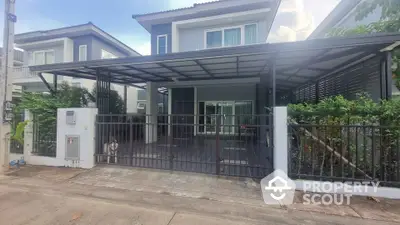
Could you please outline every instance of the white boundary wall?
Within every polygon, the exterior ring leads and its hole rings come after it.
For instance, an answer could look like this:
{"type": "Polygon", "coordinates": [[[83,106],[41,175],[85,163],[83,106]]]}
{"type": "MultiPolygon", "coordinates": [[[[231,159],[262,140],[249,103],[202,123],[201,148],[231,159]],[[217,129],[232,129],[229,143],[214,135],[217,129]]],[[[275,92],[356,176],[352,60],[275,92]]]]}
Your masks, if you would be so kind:
{"type": "MultiPolygon", "coordinates": [[[[287,107],[274,107],[274,150],[273,154],[274,162],[274,170],[279,169],[287,173],[288,169],[289,162],[288,157],[290,156],[289,152],[288,133],[288,124],[287,107]]],[[[400,199],[400,188],[378,187],[375,191],[373,186],[368,187],[366,191],[360,192],[358,186],[344,184],[343,188],[330,191],[329,193],[346,194],[350,193],[354,195],[365,196],[381,197],[395,199],[400,199]]],[[[318,187],[322,187],[324,184],[333,186],[335,182],[327,182],[307,180],[293,180],[296,184],[296,189],[302,191],[304,190],[314,192],[319,192],[318,187]]],[[[335,185],[336,187],[339,185],[335,185]]]]}
{"type": "MultiPolygon", "coordinates": [[[[27,164],[35,165],[54,166],[68,167],[87,168],[93,168],[95,165],[94,157],[95,149],[95,121],[97,113],[97,108],[71,108],[67,109],[58,109],[57,118],[57,144],[56,157],[37,156],[32,154],[33,146],[33,126],[31,122],[25,127],[24,136],[24,154],[18,154],[10,153],[9,159],[10,161],[24,158],[27,164]],[[75,161],[65,159],[65,153],[66,149],[65,136],[68,135],[73,135],[80,136],[80,159],[75,161]],[[66,111],[74,111],[76,115],[76,125],[66,125],[66,111]]],[[[31,121],[32,115],[27,110],[25,113],[25,120],[31,121]]]]}

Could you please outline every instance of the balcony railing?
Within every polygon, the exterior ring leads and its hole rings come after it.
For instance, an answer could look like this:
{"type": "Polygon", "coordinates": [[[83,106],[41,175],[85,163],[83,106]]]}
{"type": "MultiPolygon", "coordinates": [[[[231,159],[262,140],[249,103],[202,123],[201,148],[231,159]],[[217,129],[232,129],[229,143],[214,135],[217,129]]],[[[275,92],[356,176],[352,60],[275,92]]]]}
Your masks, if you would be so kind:
{"type": "Polygon", "coordinates": [[[13,79],[18,79],[35,78],[39,78],[37,73],[35,72],[31,72],[28,66],[23,66],[25,67],[14,67],[12,71],[13,71],[13,79]]]}

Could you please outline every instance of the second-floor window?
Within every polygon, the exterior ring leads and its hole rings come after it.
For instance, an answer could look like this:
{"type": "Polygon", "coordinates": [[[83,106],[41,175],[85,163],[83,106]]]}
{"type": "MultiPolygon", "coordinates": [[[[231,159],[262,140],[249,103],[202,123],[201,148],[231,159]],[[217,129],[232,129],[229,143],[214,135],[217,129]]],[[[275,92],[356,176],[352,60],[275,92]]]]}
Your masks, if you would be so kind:
{"type": "Polygon", "coordinates": [[[168,45],[167,42],[167,35],[161,35],[157,36],[157,54],[166,54],[167,52],[168,45]]]}
{"type": "Polygon", "coordinates": [[[86,61],[87,59],[87,45],[80,45],[79,48],[79,61],[86,61]]]}
{"type": "Polygon", "coordinates": [[[33,52],[33,64],[36,65],[51,64],[55,63],[55,55],[54,50],[46,50],[44,51],[37,51],[33,52]]]}
{"type": "Polygon", "coordinates": [[[236,46],[246,44],[253,44],[257,43],[257,24],[249,24],[235,27],[231,27],[215,29],[206,31],[205,39],[205,48],[227,47],[232,46],[236,46]]]}

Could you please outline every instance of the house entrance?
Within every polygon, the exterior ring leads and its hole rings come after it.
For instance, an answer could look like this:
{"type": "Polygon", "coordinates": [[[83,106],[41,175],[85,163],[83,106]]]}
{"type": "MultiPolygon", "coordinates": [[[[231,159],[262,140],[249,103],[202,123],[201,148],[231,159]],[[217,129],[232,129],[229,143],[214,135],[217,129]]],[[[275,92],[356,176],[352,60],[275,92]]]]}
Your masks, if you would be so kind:
{"type": "Polygon", "coordinates": [[[222,102],[214,101],[205,102],[205,110],[204,114],[206,119],[205,120],[205,133],[214,133],[218,132],[224,134],[234,134],[234,128],[233,130],[235,124],[234,117],[235,116],[234,103],[233,101],[226,101],[222,102]],[[220,120],[220,124],[218,126],[218,119],[220,120]]]}

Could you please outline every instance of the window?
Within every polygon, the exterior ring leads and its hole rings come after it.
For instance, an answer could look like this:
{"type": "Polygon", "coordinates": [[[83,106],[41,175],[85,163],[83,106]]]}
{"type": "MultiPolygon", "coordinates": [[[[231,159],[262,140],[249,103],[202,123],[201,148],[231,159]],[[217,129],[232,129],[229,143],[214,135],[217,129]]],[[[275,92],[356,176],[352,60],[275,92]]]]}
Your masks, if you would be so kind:
{"type": "Polygon", "coordinates": [[[222,47],[222,31],[210,31],[212,32],[207,32],[206,41],[207,45],[205,46],[208,48],[222,47]]]}
{"type": "Polygon", "coordinates": [[[101,51],[101,59],[108,59],[117,58],[115,55],[103,49],[101,51]]]}
{"type": "Polygon", "coordinates": [[[224,46],[236,46],[241,44],[241,28],[233,28],[231,29],[225,29],[224,32],[224,46]]]}
{"type": "Polygon", "coordinates": [[[167,51],[168,46],[167,41],[167,35],[160,35],[158,36],[157,37],[157,54],[166,54],[168,50],[167,51]]]}
{"type": "Polygon", "coordinates": [[[248,24],[250,25],[245,25],[245,44],[253,44],[257,43],[257,25],[255,24],[248,24]]]}
{"type": "Polygon", "coordinates": [[[55,57],[54,50],[46,50],[44,51],[37,51],[33,52],[33,59],[34,65],[52,64],[55,62],[55,57]]]}
{"type": "Polygon", "coordinates": [[[205,47],[208,48],[225,47],[242,45],[247,44],[253,44],[257,43],[257,24],[249,24],[235,27],[223,28],[215,30],[206,31],[205,40],[205,47]]]}
{"type": "Polygon", "coordinates": [[[87,45],[80,45],[79,48],[79,59],[77,60],[82,61],[86,61],[87,59],[87,45]]]}

